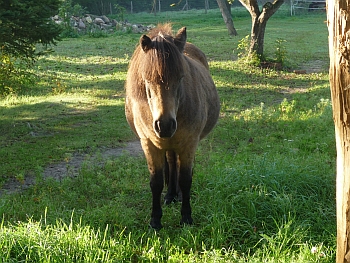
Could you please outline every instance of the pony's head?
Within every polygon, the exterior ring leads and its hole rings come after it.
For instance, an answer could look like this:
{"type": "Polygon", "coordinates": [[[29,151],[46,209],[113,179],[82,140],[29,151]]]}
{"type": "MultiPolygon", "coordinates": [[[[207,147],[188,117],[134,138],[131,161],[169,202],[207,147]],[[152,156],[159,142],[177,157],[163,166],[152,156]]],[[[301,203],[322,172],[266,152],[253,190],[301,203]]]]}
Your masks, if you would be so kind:
{"type": "Polygon", "coordinates": [[[143,53],[143,58],[139,65],[139,70],[142,80],[143,92],[147,98],[153,120],[153,127],[157,136],[161,138],[169,138],[173,136],[177,128],[177,122],[176,117],[182,90],[182,81],[185,75],[184,68],[184,63],[183,52],[186,41],[186,28],[184,27],[179,30],[175,37],[172,36],[168,27],[164,28],[158,28],[151,32],[149,36],[143,35],[140,39],[140,45],[141,49],[140,53],[143,53]]]}

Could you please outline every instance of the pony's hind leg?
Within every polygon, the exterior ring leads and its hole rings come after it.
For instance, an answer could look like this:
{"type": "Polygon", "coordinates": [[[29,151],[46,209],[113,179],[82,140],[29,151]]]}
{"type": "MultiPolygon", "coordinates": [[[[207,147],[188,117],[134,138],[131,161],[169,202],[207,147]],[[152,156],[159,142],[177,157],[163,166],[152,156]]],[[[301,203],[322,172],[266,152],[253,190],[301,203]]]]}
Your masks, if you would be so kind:
{"type": "Polygon", "coordinates": [[[165,200],[165,204],[168,205],[172,203],[177,201],[178,193],[177,194],[178,186],[177,163],[177,157],[175,152],[173,151],[167,151],[166,153],[165,162],[166,160],[165,167],[165,173],[166,183],[168,187],[168,189],[164,199],[165,200]]]}

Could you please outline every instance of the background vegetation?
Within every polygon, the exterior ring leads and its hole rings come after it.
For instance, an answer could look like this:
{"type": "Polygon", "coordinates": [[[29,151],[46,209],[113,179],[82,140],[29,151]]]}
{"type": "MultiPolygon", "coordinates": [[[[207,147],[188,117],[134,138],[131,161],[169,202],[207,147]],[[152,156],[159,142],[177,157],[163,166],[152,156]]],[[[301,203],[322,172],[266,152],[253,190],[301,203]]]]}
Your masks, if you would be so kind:
{"type": "Polygon", "coordinates": [[[12,93],[24,86],[28,86],[33,83],[30,75],[25,70],[35,59],[39,53],[35,46],[38,42],[47,47],[49,44],[54,44],[59,38],[61,31],[61,27],[52,21],[51,17],[57,14],[60,4],[60,0],[35,0],[37,1],[0,0],[0,82],[0,95],[12,93]]]}
{"type": "MultiPolygon", "coordinates": [[[[104,14],[105,15],[113,13],[117,11],[115,6],[120,6],[124,8],[130,13],[132,8],[133,12],[151,12],[155,5],[158,13],[159,7],[159,1],[150,0],[146,1],[138,0],[131,1],[127,0],[104,0],[100,1],[88,0],[69,0],[65,2],[70,2],[74,5],[77,4],[86,8],[89,12],[100,15],[104,14]]],[[[189,1],[181,0],[160,0],[161,11],[178,11],[183,9],[187,2],[189,6],[189,9],[205,9],[205,0],[187,0],[189,1]]],[[[216,0],[208,0],[209,8],[213,9],[218,7],[216,0]]]]}
{"type": "Polygon", "coordinates": [[[5,262],[250,262],[334,262],[336,225],[335,220],[335,147],[328,77],[327,31],[324,14],[291,17],[285,16],[282,10],[270,19],[265,38],[265,54],[273,58],[283,55],[284,71],[252,67],[237,56],[244,53],[244,38],[250,32],[250,16],[245,10],[237,8],[235,24],[239,37],[229,38],[219,10],[162,13],[156,17],[146,13],[127,16],[128,21],[145,24],[172,20],[175,30],[187,25],[189,41],[200,47],[208,57],[212,74],[221,98],[221,114],[217,127],[201,144],[197,152],[192,195],[194,226],[180,227],[179,204],[164,207],[163,229],[158,233],[148,228],[151,200],[147,168],[144,158],[131,156],[126,153],[119,158],[103,158],[105,150],[122,146],[136,139],[128,127],[124,115],[124,84],[128,61],[141,35],[117,32],[102,38],[81,37],[74,39],[65,39],[56,46],[55,52],[41,57],[30,72],[36,76],[34,85],[0,99],[0,132],[1,186],[8,187],[8,180],[24,185],[30,177],[37,182],[28,189],[9,194],[1,192],[0,211],[2,222],[0,226],[0,261],[5,262]],[[84,156],[83,166],[76,174],[56,180],[44,176],[47,167],[66,161],[66,172],[71,175],[70,161],[78,156],[84,156]]]}

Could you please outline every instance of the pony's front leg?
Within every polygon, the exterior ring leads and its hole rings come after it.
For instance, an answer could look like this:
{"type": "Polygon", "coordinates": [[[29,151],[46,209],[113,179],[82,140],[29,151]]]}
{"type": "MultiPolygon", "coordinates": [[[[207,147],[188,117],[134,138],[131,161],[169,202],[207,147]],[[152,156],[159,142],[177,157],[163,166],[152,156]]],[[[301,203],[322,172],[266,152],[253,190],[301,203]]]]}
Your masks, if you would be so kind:
{"type": "Polygon", "coordinates": [[[180,190],[181,188],[182,195],[181,220],[180,224],[192,224],[193,220],[191,215],[192,211],[191,212],[190,197],[190,191],[192,183],[192,166],[190,167],[186,167],[180,168],[179,184],[180,190]]]}
{"type": "Polygon", "coordinates": [[[164,156],[164,152],[156,148],[150,141],[146,140],[141,140],[142,147],[146,157],[150,174],[150,186],[152,193],[152,209],[150,225],[152,228],[158,230],[162,228],[161,219],[162,215],[161,200],[161,195],[163,188],[164,184],[163,173],[165,159],[164,156]]]}

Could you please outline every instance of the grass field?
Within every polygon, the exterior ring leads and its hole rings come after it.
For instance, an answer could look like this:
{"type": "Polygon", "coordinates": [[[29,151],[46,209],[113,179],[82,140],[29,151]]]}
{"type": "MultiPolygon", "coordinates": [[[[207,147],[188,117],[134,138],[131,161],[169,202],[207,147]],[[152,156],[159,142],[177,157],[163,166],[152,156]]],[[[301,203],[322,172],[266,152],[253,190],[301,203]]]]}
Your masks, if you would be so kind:
{"type": "Polygon", "coordinates": [[[1,186],[9,180],[24,184],[27,178],[35,178],[36,183],[27,190],[1,195],[0,262],[334,262],[336,245],[335,202],[335,146],[328,76],[328,55],[326,18],[324,13],[290,17],[283,9],[268,21],[265,39],[265,54],[273,59],[276,54],[276,41],[281,40],[287,52],[284,71],[255,68],[237,60],[237,45],[250,31],[250,15],[243,9],[233,9],[234,21],[239,37],[229,38],[219,10],[210,10],[207,15],[201,10],[156,15],[136,14],[125,17],[132,23],[154,24],[171,21],[175,30],[187,25],[188,40],[202,49],[208,58],[212,75],[219,92],[221,103],[220,119],[216,128],[200,145],[197,152],[192,191],[193,226],[180,226],[180,204],[164,207],[163,228],[159,233],[149,229],[151,195],[145,158],[126,154],[113,158],[102,158],[105,150],[121,147],[136,139],[127,125],[124,114],[124,84],[128,62],[141,35],[117,32],[103,38],[84,37],[62,40],[55,48],[55,52],[39,59],[32,71],[38,78],[34,86],[0,99],[0,132],[1,186]],[[69,172],[69,163],[77,154],[85,158],[77,175],[56,180],[44,178],[43,173],[48,166],[66,162],[69,172]]]}

